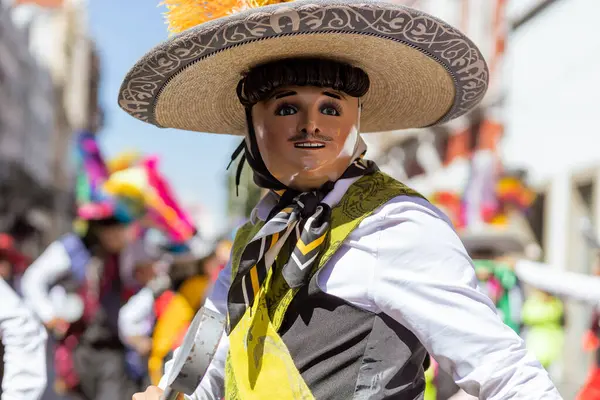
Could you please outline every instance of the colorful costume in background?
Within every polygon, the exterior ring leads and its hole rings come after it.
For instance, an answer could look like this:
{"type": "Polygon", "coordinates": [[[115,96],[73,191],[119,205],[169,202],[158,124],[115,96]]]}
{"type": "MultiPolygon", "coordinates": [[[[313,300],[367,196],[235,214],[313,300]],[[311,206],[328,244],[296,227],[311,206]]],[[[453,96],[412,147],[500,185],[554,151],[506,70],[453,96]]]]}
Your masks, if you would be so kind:
{"type": "MultiPolygon", "coordinates": [[[[533,287],[556,296],[585,303],[594,307],[591,325],[583,340],[584,350],[597,353],[595,363],[590,369],[588,377],[576,398],[578,400],[588,400],[600,398],[600,353],[598,349],[599,340],[597,335],[600,330],[598,324],[599,318],[598,308],[600,304],[600,277],[586,274],[567,271],[554,267],[537,263],[527,262],[522,260],[517,263],[515,270],[520,279],[533,287]]],[[[590,222],[586,220],[582,226],[582,232],[585,239],[593,250],[600,250],[600,244],[592,226],[590,222]]],[[[555,337],[558,343],[559,334],[555,333],[555,337]]]]}
{"type": "Polygon", "coordinates": [[[521,309],[523,306],[523,293],[515,273],[509,266],[502,263],[489,260],[474,260],[474,264],[477,275],[487,275],[487,279],[483,281],[479,281],[480,286],[488,296],[494,303],[504,323],[513,329],[516,333],[520,333],[521,329],[521,309]]]}
{"type": "Polygon", "coordinates": [[[200,308],[204,299],[209,283],[208,277],[197,276],[188,279],[175,291],[171,290],[167,291],[157,298],[154,308],[155,323],[152,334],[152,348],[149,361],[149,370],[152,383],[157,385],[164,372],[164,364],[170,357],[175,349],[180,346],[191,321],[196,313],[200,308]]]}
{"type": "Polygon", "coordinates": [[[77,205],[77,219],[75,223],[76,232],[84,235],[87,230],[87,221],[113,218],[118,221],[127,224],[132,223],[146,212],[144,202],[132,196],[124,196],[114,195],[107,191],[105,186],[111,175],[98,146],[96,135],[91,133],[83,132],[76,137],[76,160],[78,167],[78,172],[75,190],[77,205]]]}
{"type": "Polygon", "coordinates": [[[136,199],[113,196],[103,188],[110,175],[100,151],[94,134],[83,132],[77,136],[76,149],[79,172],[76,189],[78,212],[74,233],[67,234],[49,246],[44,252],[28,269],[23,277],[23,293],[40,318],[46,323],[58,319],[67,322],[62,336],[57,338],[55,353],[56,389],[78,398],[115,400],[131,394],[136,389],[125,372],[125,350],[118,336],[118,314],[121,306],[136,289],[133,282],[123,273],[124,254],[99,256],[95,253],[97,244],[89,235],[89,221],[108,221],[112,224],[130,224],[145,213],[145,206],[136,199]],[[91,364],[102,366],[94,369],[87,368],[91,364]]]}
{"type": "Polygon", "coordinates": [[[154,228],[164,234],[169,244],[184,244],[195,236],[197,231],[190,217],[177,200],[165,177],[158,171],[158,157],[152,156],[138,159],[126,169],[122,164],[119,170],[116,170],[104,184],[104,190],[113,196],[128,199],[134,199],[145,206],[145,217],[143,221],[143,228],[154,228]]]}
{"type": "Polygon", "coordinates": [[[528,349],[534,353],[543,366],[547,369],[556,361],[559,360],[562,354],[564,342],[564,330],[563,326],[564,308],[561,300],[544,293],[536,291],[526,300],[522,310],[522,316],[523,322],[527,329],[526,334],[526,340],[528,349]]]}
{"type": "Polygon", "coordinates": [[[4,278],[5,280],[12,289],[20,295],[21,291],[20,278],[31,261],[29,257],[22,253],[17,247],[16,242],[12,236],[4,233],[0,233],[0,261],[5,261],[8,265],[7,276],[0,276],[0,279],[4,278]]]}
{"type": "Polygon", "coordinates": [[[586,381],[578,394],[576,400],[594,400],[600,398],[600,348],[599,344],[600,340],[600,313],[597,308],[594,312],[590,328],[584,339],[584,349],[595,353],[594,365],[590,369],[588,377],[586,381]]]}
{"type": "Polygon", "coordinates": [[[8,261],[12,266],[13,270],[13,274],[21,274],[27,266],[31,260],[17,248],[14,238],[10,235],[5,233],[0,233],[0,259],[8,261]]]}
{"type": "MultiPolygon", "coordinates": [[[[115,163],[115,170],[105,185],[105,189],[113,195],[138,199],[145,204],[146,212],[139,235],[143,237],[147,229],[155,229],[162,233],[167,244],[167,257],[184,257],[191,252],[187,244],[197,235],[197,230],[188,214],[178,202],[166,179],[159,173],[157,157],[135,157],[131,155],[115,163]]],[[[152,337],[152,346],[148,360],[148,371],[152,382],[157,384],[162,375],[164,362],[169,358],[173,350],[178,347],[194,315],[200,307],[209,284],[208,278],[201,276],[192,276],[180,284],[178,288],[169,288],[160,292],[154,292],[153,296],[141,301],[152,301],[152,307],[140,308],[150,313],[145,317],[152,320],[144,334],[152,337]]],[[[142,299],[147,293],[140,293],[142,299]]],[[[178,268],[175,264],[170,268],[178,268]]]]}
{"type": "Polygon", "coordinates": [[[120,333],[126,342],[128,337],[142,336],[152,338],[150,352],[147,358],[130,356],[132,367],[147,374],[153,383],[157,383],[162,375],[164,362],[170,358],[173,350],[179,346],[193,317],[202,304],[209,284],[208,278],[204,276],[195,276],[187,279],[178,286],[174,288],[170,282],[166,286],[162,285],[156,287],[153,282],[132,297],[128,303],[122,308],[119,317],[120,333]],[[145,365],[140,365],[141,360],[145,360],[145,365]]]}

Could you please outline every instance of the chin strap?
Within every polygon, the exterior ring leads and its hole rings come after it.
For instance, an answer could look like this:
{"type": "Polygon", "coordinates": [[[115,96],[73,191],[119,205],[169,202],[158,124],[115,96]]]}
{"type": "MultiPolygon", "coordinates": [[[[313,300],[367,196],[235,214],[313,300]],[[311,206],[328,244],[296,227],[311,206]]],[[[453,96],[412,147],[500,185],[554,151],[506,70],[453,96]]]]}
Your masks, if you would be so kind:
{"type": "MultiPolygon", "coordinates": [[[[235,181],[236,187],[236,196],[239,196],[239,185],[241,180],[241,176],[246,159],[245,154],[242,154],[241,160],[239,161],[236,173],[235,181]]],[[[231,158],[226,170],[229,170],[232,164],[239,156],[245,148],[245,140],[242,141],[235,150],[231,156],[231,158]]]]}

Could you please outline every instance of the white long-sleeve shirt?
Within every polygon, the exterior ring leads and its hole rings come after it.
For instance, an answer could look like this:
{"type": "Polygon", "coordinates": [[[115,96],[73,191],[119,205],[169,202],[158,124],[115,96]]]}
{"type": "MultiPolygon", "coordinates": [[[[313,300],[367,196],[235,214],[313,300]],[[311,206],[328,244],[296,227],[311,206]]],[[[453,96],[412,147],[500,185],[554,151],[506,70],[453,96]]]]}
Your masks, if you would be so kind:
{"type": "MultiPolygon", "coordinates": [[[[71,271],[71,260],[65,246],[59,241],[55,241],[28,267],[23,276],[21,282],[23,295],[27,303],[43,322],[48,322],[55,318],[64,316],[58,314],[63,310],[57,310],[50,294],[50,288],[61,279],[67,276],[71,271]]],[[[131,277],[126,276],[128,272],[126,266],[132,261],[127,258],[128,254],[125,250],[120,257],[120,264],[121,268],[120,272],[123,283],[131,277]]]]}
{"type": "Polygon", "coordinates": [[[4,280],[0,279],[0,337],[5,349],[4,362],[4,375],[2,383],[2,400],[35,400],[40,399],[47,384],[46,357],[46,344],[47,336],[43,327],[33,314],[24,304],[20,298],[4,280]]]}
{"type": "MultiPolygon", "coordinates": [[[[491,301],[479,290],[472,262],[464,247],[445,216],[436,208],[424,200],[400,195],[386,203],[362,221],[317,275],[318,287],[326,293],[343,299],[359,308],[377,313],[385,313],[412,331],[443,369],[451,373],[457,384],[467,392],[482,399],[493,400],[519,399],[542,400],[562,399],[545,370],[527,351],[523,340],[499,318],[491,301]]],[[[229,342],[224,335],[212,363],[194,395],[188,398],[193,400],[220,399],[224,393],[224,366],[229,342]]],[[[205,306],[224,314],[227,312],[227,295],[231,277],[231,267],[227,266],[220,275],[205,306]]],[[[334,190],[323,200],[331,206],[337,204],[354,179],[337,181],[334,190]]],[[[265,219],[277,201],[268,194],[256,207],[252,220],[265,219]]],[[[167,363],[165,377],[172,366],[167,363]]],[[[163,378],[161,388],[167,383],[163,378]]]]}
{"type": "Polygon", "coordinates": [[[150,336],[153,326],[153,307],[155,301],[153,291],[149,288],[143,288],[138,293],[131,297],[125,305],[120,309],[118,322],[119,326],[119,334],[122,341],[127,342],[127,338],[138,336],[150,336]]]}
{"type": "Polygon", "coordinates": [[[57,241],[51,244],[26,270],[21,281],[23,295],[27,303],[44,323],[48,322],[57,317],[55,308],[49,294],[50,287],[70,272],[71,268],[71,262],[68,254],[65,248],[61,242],[57,241]]]}

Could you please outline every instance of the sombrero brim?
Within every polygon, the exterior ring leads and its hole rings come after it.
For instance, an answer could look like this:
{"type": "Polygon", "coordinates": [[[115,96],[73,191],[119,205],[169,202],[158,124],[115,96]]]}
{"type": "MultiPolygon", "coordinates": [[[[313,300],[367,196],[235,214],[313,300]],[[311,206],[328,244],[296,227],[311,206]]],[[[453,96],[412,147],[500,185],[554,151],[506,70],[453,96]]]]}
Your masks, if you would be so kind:
{"type": "Polygon", "coordinates": [[[120,106],[134,117],[157,126],[204,132],[243,135],[246,131],[244,109],[237,99],[236,87],[245,72],[254,66],[279,59],[305,57],[319,57],[342,61],[361,68],[370,76],[371,86],[363,101],[361,128],[362,132],[377,132],[429,126],[451,120],[467,112],[481,100],[487,90],[488,72],[483,56],[474,44],[458,30],[430,15],[402,6],[378,1],[301,0],[293,2],[253,9],[203,24],[179,34],[151,51],[137,63],[124,79],[118,98],[120,106]]]}

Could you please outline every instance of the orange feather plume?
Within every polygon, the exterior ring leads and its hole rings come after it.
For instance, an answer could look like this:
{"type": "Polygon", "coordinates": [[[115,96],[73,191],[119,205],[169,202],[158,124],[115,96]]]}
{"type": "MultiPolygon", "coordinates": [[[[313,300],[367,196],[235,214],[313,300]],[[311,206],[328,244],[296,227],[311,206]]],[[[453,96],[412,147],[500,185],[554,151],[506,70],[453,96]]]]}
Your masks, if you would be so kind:
{"type": "Polygon", "coordinates": [[[159,4],[167,7],[168,10],[165,15],[171,33],[179,33],[193,27],[211,20],[227,16],[251,8],[256,8],[273,4],[285,3],[292,0],[221,0],[217,1],[197,0],[164,0],[159,4]]]}

